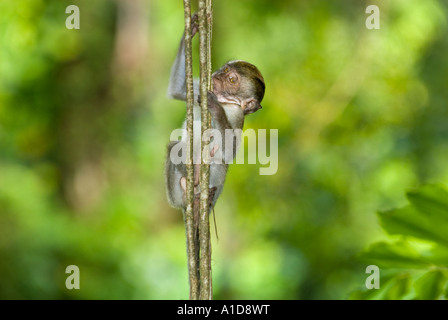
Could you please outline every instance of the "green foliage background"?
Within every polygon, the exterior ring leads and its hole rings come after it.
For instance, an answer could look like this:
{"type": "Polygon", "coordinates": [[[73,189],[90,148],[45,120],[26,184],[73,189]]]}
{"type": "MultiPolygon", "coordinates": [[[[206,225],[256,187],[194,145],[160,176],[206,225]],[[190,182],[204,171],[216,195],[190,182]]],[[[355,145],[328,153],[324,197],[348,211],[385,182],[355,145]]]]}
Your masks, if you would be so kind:
{"type": "Polygon", "coordinates": [[[444,289],[448,279],[448,218],[448,190],[442,185],[427,185],[416,191],[406,193],[410,203],[404,207],[379,213],[380,222],[384,230],[393,236],[399,236],[395,241],[379,242],[372,245],[361,254],[361,258],[381,267],[384,272],[380,280],[380,290],[368,290],[353,292],[352,299],[416,299],[423,300],[448,298],[448,288],[444,289]]]}
{"type": "MultiPolygon", "coordinates": [[[[334,299],[361,298],[394,299],[432,299],[446,297],[448,224],[446,184],[448,180],[448,59],[447,1],[440,0],[321,0],[315,1],[215,0],[213,62],[215,69],[231,58],[247,60],[258,66],[264,75],[267,88],[262,110],[246,118],[245,129],[279,129],[279,169],[275,176],[259,176],[260,165],[231,165],[223,195],[215,208],[220,241],[213,240],[214,297],[218,299],[334,299]],[[365,292],[365,267],[373,262],[382,269],[382,289],[365,292]],[[365,8],[374,3],[381,9],[381,30],[365,29],[365,8]],[[427,183],[440,183],[436,186],[418,187],[427,183]]],[[[67,0],[0,0],[0,299],[186,299],[188,295],[184,229],[181,214],[168,206],[165,195],[163,171],[165,148],[172,130],[180,126],[185,113],[183,103],[165,98],[169,73],[183,29],[183,1],[67,0]],[[80,266],[81,290],[65,289],[65,267],[72,264],[80,266]],[[65,8],[74,3],[81,9],[81,30],[67,30],[65,8]]]]}

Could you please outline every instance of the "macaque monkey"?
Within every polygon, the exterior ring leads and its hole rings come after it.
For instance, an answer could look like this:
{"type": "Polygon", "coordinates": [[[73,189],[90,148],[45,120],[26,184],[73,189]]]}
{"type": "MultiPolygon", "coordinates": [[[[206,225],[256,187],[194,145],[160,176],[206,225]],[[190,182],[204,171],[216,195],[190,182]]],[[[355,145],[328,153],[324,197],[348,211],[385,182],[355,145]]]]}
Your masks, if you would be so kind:
{"type": "MultiPolygon", "coordinates": [[[[210,144],[210,158],[219,157],[221,161],[211,162],[210,167],[209,211],[213,208],[223,188],[229,161],[235,157],[237,149],[235,141],[239,141],[241,132],[244,122],[244,116],[253,113],[262,108],[260,104],[264,96],[265,88],[264,80],[259,70],[253,65],[244,61],[237,60],[228,62],[218,70],[212,74],[213,91],[208,91],[207,102],[212,121],[212,128],[218,130],[221,134],[222,143],[213,144],[214,139],[213,135],[210,144]],[[233,139],[233,146],[229,152],[225,147],[224,138],[229,139],[233,139]]],[[[178,152],[183,145],[186,153],[187,135],[185,131],[180,141],[171,141],[168,147],[165,169],[168,201],[173,207],[185,210],[186,206],[186,170],[185,161],[175,165],[170,157],[172,152],[178,152]]],[[[201,111],[198,101],[203,98],[199,96],[199,79],[194,79],[194,99],[195,103],[193,108],[194,118],[193,138],[194,142],[193,152],[195,207],[199,204],[199,178],[201,146],[200,129],[201,111]]],[[[179,50],[171,71],[168,94],[170,98],[186,101],[185,52],[185,34],[181,41],[179,50]]],[[[192,37],[198,32],[197,16],[195,14],[192,18],[192,37]]],[[[185,121],[182,128],[186,128],[185,121]]]]}

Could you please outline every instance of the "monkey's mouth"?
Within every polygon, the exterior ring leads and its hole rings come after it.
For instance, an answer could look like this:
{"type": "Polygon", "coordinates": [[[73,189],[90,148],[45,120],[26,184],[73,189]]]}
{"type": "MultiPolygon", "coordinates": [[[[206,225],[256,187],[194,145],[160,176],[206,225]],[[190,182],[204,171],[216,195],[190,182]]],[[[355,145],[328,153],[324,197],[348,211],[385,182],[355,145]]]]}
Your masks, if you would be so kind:
{"type": "Polygon", "coordinates": [[[219,102],[229,104],[235,104],[241,106],[242,106],[241,101],[238,99],[232,96],[231,96],[220,94],[215,95],[217,96],[219,102]]]}

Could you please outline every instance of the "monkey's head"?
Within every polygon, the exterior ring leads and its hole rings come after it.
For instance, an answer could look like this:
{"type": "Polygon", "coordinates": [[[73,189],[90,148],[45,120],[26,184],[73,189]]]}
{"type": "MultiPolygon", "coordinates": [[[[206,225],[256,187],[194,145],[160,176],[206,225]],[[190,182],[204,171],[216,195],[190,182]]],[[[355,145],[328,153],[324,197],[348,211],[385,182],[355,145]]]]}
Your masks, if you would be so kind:
{"type": "Polygon", "coordinates": [[[245,115],[253,113],[263,107],[260,104],[264,96],[265,90],[265,85],[263,77],[257,67],[247,62],[239,60],[235,60],[226,63],[212,75],[213,85],[213,92],[221,103],[227,103],[238,104],[242,109],[245,115]]]}

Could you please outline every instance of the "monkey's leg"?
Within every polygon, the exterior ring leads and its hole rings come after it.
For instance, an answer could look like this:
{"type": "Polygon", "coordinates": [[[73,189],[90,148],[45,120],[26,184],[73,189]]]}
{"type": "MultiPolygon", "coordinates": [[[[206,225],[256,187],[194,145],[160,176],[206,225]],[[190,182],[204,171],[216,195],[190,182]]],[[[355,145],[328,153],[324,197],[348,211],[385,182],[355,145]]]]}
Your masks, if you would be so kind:
{"type": "Polygon", "coordinates": [[[200,181],[200,164],[195,164],[194,167],[194,192],[195,194],[200,193],[200,189],[199,185],[200,181]]]}
{"type": "MultiPolygon", "coordinates": [[[[195,164],[194,169],[194,179],[195,193],[199,192],[198,188],[200,181],[200,164],[195,164]]],[[[219,148],[219,145],[216,144],[210,152],[210,155],[212,159],[219,148]]],[[[186,189],[185,187],[184,189],[186,189]]]]}
{"type": "Polygon", "coordinates": [[[212,158],[214,157],[216,152],[218,151],[219,147],[218,143],[217,145],[216,143],[213,148],[210,152],[211,159],[212,158]]]}
{"type": "Polygon", "coordinates": [[[180,182],[179,182],[182,189],[185,195],[186,191],[186,186],[187,182],[186,181],[186,177],[181,177],[180,182]]]}
{"type": "MultiPolygon", "coordinates": [[[[176,208],[180,208],[185,209],[185,193],[182,189],[181,178],[186,176],[186,166],[182,163],[175,165],[171,159],[171,154],[172,148],[182,142],[173,141],[168,144],[167,150],[167,154],[165,164],[165,172],[167,192],[168,200],[171,206],[176,208]]],[[[186,180],[185,185],[186,187],[186,180]]]]}
{"type": "MultiPolygon", "coordinates": [[[[200,196],[200,192],[196,193],[195,192],[194,201],[194,223],[195,229],[199,227],[199,210],[200,196]]],[[[217,188],[218,187],[211,187],[209,190],[209,196],[208,205],[210,211],[212,208],[214,198],[217,188]]],[[[185,194],[186,190],[186,178],[182,177],[179,182],[181,187],[185,194]]]]}
{"type": "MultiPolygon", "coordinates": [[[[213,202],[217,188],[218,187],[211,187],[209,190],[209,199],[208,204],[209,210],[211,210],[213,205],[213,202]]],[[[200,193],[196,193],[195,196],[195,204],[199,205],[200,201],[200,193]]],[[[199,221],[199,218],[198,219],[199,221]]]]}
{"type": "Polygon", "coordinates": [[[191,36],[194,37],[199,30],[198,13],[194,13],[191,19],[191,36]]]}

